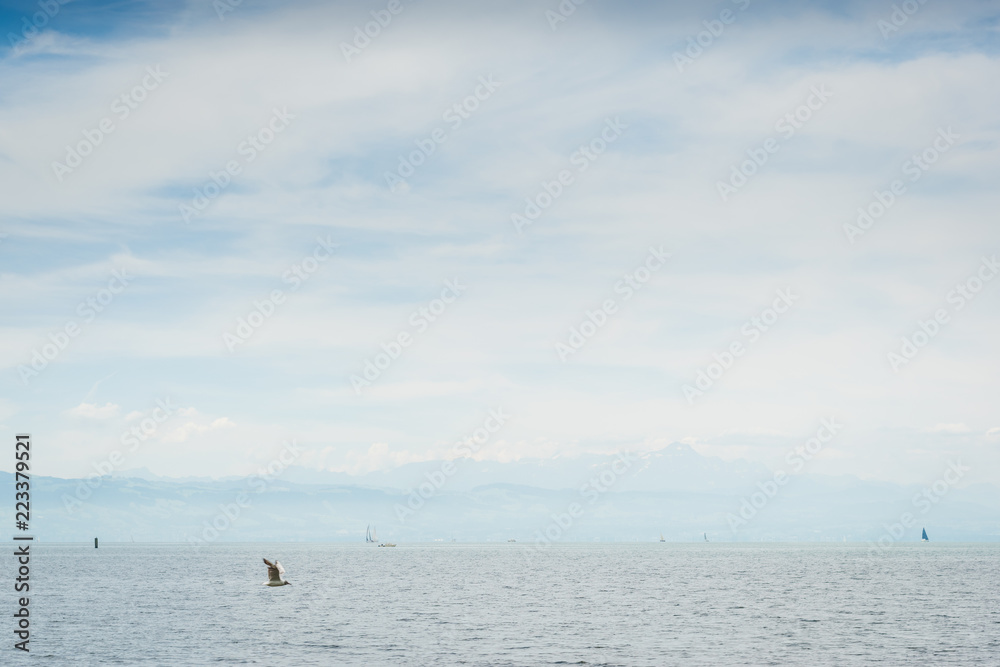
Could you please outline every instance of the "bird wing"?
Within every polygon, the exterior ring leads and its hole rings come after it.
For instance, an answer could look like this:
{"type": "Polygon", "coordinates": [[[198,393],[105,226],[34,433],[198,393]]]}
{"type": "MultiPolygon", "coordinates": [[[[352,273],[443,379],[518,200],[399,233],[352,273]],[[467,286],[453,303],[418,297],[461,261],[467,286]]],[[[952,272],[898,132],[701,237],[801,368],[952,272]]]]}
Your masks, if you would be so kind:
{"type": "Polygon", "coordinates": [[[279,561],[275,561],[275,563],[277,570],[281,575],[285,575],[285,570],[279,561]]]}
{"type": "Polygon", "coordinates": [[[267,566],[268,570],[268,577],[269,581],[274,582],[280,581],[280,575],[279,571],[280,565],[279,563],[277,567],[265,558],[264,561],[267,566]]]}

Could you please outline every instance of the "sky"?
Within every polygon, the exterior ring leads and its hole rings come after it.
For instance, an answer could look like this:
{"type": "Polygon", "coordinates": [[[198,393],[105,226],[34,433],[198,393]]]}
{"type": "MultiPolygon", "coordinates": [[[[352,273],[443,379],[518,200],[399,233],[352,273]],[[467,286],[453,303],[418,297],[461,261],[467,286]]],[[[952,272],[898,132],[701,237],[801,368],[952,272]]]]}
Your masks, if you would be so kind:
{"type": "Polygon", "coordinates": [[[0,4],[0,432],[33,434],[35,474],[84,477],[118,451],[115,467],[172,476],[248,475],[296,443],[296,465],[358,474],[457,455],[455,444],[491,430],[477,458],[503,461],[657,449],[680,442],[705,455],[782,467],[788,454],[821,433],[827,439],[806,472],[910,483],[936,480],[954,459],[972,468],[967,481],[1000,483],[997,352],[1000,234],[996,223],[1000,94],[996,2],[810,2],[432,2],[428,0],[315,3],[242,2],[114,3],[45,1],[0,4]]]}

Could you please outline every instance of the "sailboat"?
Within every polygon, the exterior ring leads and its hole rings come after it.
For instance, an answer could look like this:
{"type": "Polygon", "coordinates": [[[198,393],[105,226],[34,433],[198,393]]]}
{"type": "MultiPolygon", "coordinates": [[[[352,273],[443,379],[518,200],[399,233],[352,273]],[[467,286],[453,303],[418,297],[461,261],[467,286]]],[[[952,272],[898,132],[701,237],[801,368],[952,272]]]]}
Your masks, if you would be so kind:
{"type": "Polygon", "coordinates": [[[665,542],[664,536],[660,532],[660,536],[659,540],[661,543],[665,542]]]}
{"type": "Polygon", "coordinates": [[[708,538],[707,537],[707,533],[703,533],[704,540],[705,542],[709,542],[708,538]]]}
{"type": "Polygon", "coordinates": [[[366,543],[377,543],[377,546],[382,547],[395,547],[397,544],[388,542],[384,543],[378,543],[377,532],[377,528],[369,524],[366,530],[366,537],[365,539],[366,543]]]}
{"type": "Polygon", "coordinates": [[[929,542],[929,539],[925,528],[922,528],[922,534],[921,541],[925,542],[929,542]]]}

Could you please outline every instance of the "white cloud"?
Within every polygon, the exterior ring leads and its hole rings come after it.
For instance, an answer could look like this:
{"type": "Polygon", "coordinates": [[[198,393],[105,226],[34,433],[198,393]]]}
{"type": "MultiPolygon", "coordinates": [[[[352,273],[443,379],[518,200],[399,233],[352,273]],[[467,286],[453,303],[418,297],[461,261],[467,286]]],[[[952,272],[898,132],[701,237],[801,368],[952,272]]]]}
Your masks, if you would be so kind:
{"type": "Polygon", "coordinates": [[[213,420],[207,423],[198,423],[190,421],[170,430],[162,439],[166,442],[172,442],[176,443],[185,442],[195,436],[219,429],[235,428],[236,424],[226,417],[222,417],[213,420]]]}
{"type": "Polygon", "coordinates": [[[971,430],[965,423],[939,423],[927,430],[933,433],[941,433],[958,434],[969,433],[971,430]]]}
{"type": "MultiPolygon", "coordinates": [[[[60,58],[10,57],[0,63],[0,193],[8,210],[7,241],[47,248],[30,272],[7,267],[0,277],[0,307],[19,316],[1,329],[0,369],[13,370],[123,263],[140,277],[54,362],[85,387],[94,383],[74,358],[108,366],[137,360],[146,371],[139,380],[114,376],[115,391],[148,395],[182,363],[192,371],[178,393],[221,419],[185,407],[163,433],[193,445],[212,440],[206,470],[221,470],[290,429],[323,449],[329,463],[359,470],[423,459],[466,432],[484,409],[503,403],[515,415],[495,456],[565,455],[683,437],[702,451],[761,460],[825,414],[844,412],[869,450],[855,446],[840,471],[896,475],[898,447],[873,436],[895,428],[938,445],[995,414],[996,310],[988,308],[993,282],[897,375],[884,363],[885,353],[1000,241],[994,218],[998,103],[1000,60],[978,51],[965,11],[927,8],[905,29],[916,41],[926,20],[964,48],[887,51],[870,11],[851,7],[833,14],[810,8],[777,16],[754,13],[681,75],[669,56],[706,18],[698,5],[648,6],[605,22],[597,10],[580,11],[554,35],[535,8],[465,11],[427,4],[410,8],[353,63],[345,64],[336,46],[367,13],[351,5],[246,11],[122,41],[81,40],[46,31],[30,47],[60,58]],[[953,125],[963,138],[852,248],[840,229],[942,125],[953,125]],[[273,106],[286,106],[297,118],[204,214],[182,228],[175,206],[235,154],[236,146],[267,119],[273,106]],[[831,100],[724,206],[713,185],[819,82],[835,93],[831,100]],[[406,196],[390,195],[381,176],[443,120],[442,112],[490,72],[503,84],[417,171],[406,196]],[[674,257],[576,356],[562,365],[552,347],[613,291],[617,281],[659,243],[674,257]],[[617,114],[630,128],[519,238],[508,216],[569,162],[569,155],[617,114]],[[280,276],[308,253],[320,231],[342,242],[341,249],[232,355],[220,339],[269,289],[290,289],[280,276]],[[679,388],[741,336],[738,327],[790,284],[803,298],[692,407],[679,388]],[[407,318],[456,275],[471,288],[358,399],[347,380],[400,331],[412,331],[407,318]],[[60,185],[52,177],[51,163],[107,114],[110,101],[136,84],[146,65],[160,64],[170,76],[60,185]],[[70,242],[113,248],[84,262],[58,249],[70,242]],[[261,50],[263,40],[280,41],[288,48],[261,50]],[[241,371],[217,374],[221,362],[241,371]]],[[[54,370],[35,380],[45,392],[7,397],[16,412],[45,406],[55,390],[54,370]]],[[[76,442],[68,434],[58,446],[72,459],[76,442]]]]}
{"type": "Polygon", "coordinates": [[[359,475],[378,470],[395,468],[405,464],[427,460],[427,458],[404,451],[390,451],[388,443],[373,443],[365,453],[348,452],[346,464],[329,468],[333,472],[345,472],[352,475],[359,475]]]}
{"type": "Polygon", "coordinates": [[[99,420],[106,420],[117,416],[120,410],[120,406],[109,402],[102,406],[90,403],[83,403],[67,411],[71,416],[88,419],[99,420]]]}

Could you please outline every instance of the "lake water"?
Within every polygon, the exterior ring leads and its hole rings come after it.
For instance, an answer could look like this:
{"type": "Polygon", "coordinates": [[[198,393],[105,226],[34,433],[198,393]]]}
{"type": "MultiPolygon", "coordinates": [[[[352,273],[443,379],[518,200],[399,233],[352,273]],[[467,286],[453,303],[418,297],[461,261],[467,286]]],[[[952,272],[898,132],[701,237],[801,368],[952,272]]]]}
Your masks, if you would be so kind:
{"type": "MultiPolygon", "coordinates": [[[[562,544],[537,551],[521,544],[446,544],[380,548],[361,545],[275,544],[231,544],[197,548],[183,545],[34,545],[32,567],[30,662],[57,665],[560,665],[836,665],[855,664],[1000,665],[1000,545],[910,544],[894,546],[881,558],[862,545],[723,544],[562,544]],[[268,589],[262,557],[281,560],[293,585],[268,589]]],[[[13,589],[4,584],[3,664],[27,664],[30,657],[12,649],[13,589]]],[[[2,559],[4,581],[12,581],[11,556],[2,559]]]]}

